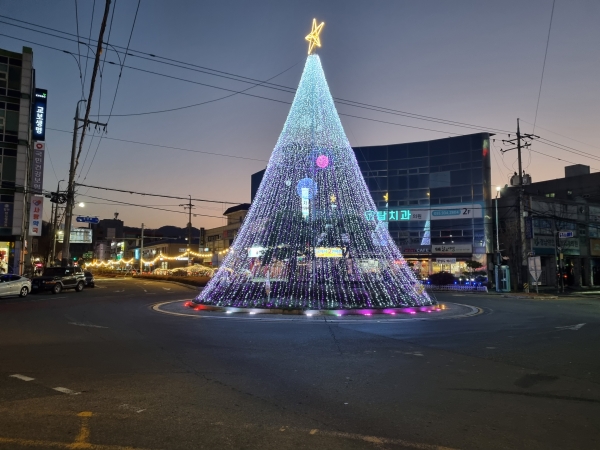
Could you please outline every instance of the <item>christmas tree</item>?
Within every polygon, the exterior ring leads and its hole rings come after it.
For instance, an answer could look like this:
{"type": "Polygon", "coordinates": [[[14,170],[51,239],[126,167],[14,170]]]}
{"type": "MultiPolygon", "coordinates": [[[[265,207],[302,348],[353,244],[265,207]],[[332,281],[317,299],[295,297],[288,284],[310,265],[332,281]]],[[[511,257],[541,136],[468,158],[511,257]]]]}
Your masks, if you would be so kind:
{"type": "Polygon", "coordinates": [[[236,307],[319,309],[362,308],[381,308],[432,305],[432,301],[415,277],[388,232],[385,211],[378,212],[364,181],[353,151],[345,134],[326,81],[319,56],[311,53],[313,48],[320,45],[313,21],[313,33],[307,37],[311,44],[303,73],[287,119],[267,166],[263,179],[252,205],[220,268],[195,301],[200,304],[236,307]]]}

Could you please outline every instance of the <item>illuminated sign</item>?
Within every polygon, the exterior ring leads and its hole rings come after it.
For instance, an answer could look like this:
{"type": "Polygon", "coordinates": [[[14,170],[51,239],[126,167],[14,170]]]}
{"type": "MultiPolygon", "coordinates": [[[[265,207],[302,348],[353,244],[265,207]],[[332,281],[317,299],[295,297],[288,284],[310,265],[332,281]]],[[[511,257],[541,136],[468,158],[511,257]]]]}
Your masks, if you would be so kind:
{"type": "Polygon", "coordinates": [[[301,189],[301,199],[302,211],[302,215],[304,219],[307,219],[309,215],[309,188],[303,187],[301,189]]]}
{"type": "Polygon", "coordinates": [[[447,245],[432,245],[432,253],[441,254],[467,254],[472,253],[472,244],[453,244],[447,245]]]}
{"type": "Polygon", "coordinates": [[[336,247],[315,247],[315,257],[320,258],[339,258],[343,257],[343,253],[342,248],[336,247]]]}
{"type": "MultiPolygon", "coordinates": [[[[70,237],[70,244],[92,244],[92,229],[86,228],[77,228],[71,230],[70,237]]],[[[62,244],[64,233],[58,233],[58,242],[62,244]]]]}
{"type": "Polygon", "coordinates": [[[255,247],[250,247],[248,250],[248,257],[252,258],[261,257],[264,253],[266,249],[264,247],[260,247],[259,246],[255,247]]]}
{"type": "Polygon", "coordinates": [[[47,90],[41,89],[35,89],[35,97],[33,102],[32,115],[33,113],[32,122],[32,129],[33,139],[39,141],[45,141],[46,112],[47,108],[47,90]]]}
{"type": "Polygon", "coordinates": [[[42,230],[42,226],[43,204],[44,196],[32,196],[30,206],[29,234],[31,236],[41,236],[42,230]]]}
{"type": "Polygon", "coordinates": [[[35,141],[33,144],[33,155],[31,167],[31,186],[34,193],[42,193],[44,168],[45,146],[45,142],[39,142],[35,141]]]}
{"type": "Polygon", "coordinates": [[[369,210],[365,211],[365,216],[368,221],[376,220],[380,222],[389,221],[412,221],[416,220],[420,221],[435,220],[467,219],[483,217],[483,210],[481,205],[477,204],[469,205],[465,206],[441,206],[433,208],[429,207],[423,208],[418,207],[409,209],[387,209],[379,211],[369,210]]]}

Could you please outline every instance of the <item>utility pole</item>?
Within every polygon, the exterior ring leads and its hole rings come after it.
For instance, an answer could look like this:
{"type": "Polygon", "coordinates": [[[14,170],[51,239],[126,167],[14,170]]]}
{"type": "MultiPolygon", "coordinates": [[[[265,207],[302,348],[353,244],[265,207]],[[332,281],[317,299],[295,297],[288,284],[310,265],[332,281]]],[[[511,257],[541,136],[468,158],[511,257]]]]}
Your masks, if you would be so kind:
{"type": "Polygon", "coordinates": [[[141,228],[141,236],[140,255],[140,275],[144,274],[143,273],[143,250],[144,230],[144,223],[142,223],[141,228]]]}
{"type": "Polygon", "coordinates": [[[518,264],[517,277],[518,284],[521,284],[526,279],[528,279],[527,260],[527,252],[525,242],[524,211],[524,203],[523,198],[524,194],[523,183],[522,154],[522,149],[531,146],[531,142],[521,143],[525,140],[532,140],[540,137],[532,134],[521,134],[520,129],[520,120],[517,118],[517,129],[516,138],[502,141],[505,144],[517,145],[508,149],[501,149],[502,153],[513,150],[517,150],[519,176],[517,208],[517,234],[518,238],[517,243],[518,264]]]}
{"type": "Polygon", "coordinates": [[[68,198],[65,217],[65,223],[63,243],[63,248],[62,267],[67,266],[70,262],[70,237],[73,207],[74,207],[74,183],[75,175],[82,150],[86,129],[90,124],[107,127],[105,123],[94,122],[89,120],[90,111],[95,84],[97,74],[103,49],[103,37],[106,27],[110,6],[111,0],[106,0],[105,9],[103,19],[101,24],[93,69],[91,77],[89,94],[87,100],[80,100],[77,104],[75,120],[69,178],[68,191],[67,196],[68,198]],[[79,105],[82,101],[87,102],[85,115],[83,120],[82,131],[82,135],[79,144],[79,149],[77,152],[77,131],[79,127],[79,105]]]}
{"type": "Polygon", "coordinates": [[[180,204],[179,206],[183,207],[183,208],[188,210],[188,222],[187,226],[188,230],[187,247],[188,262],[188,266],[191,266],[191,254],[192,228],[191,218],[192,214],[192,209],[196,207],[191,203],[191,196],[190,194],[188,204],[180,204]]]}

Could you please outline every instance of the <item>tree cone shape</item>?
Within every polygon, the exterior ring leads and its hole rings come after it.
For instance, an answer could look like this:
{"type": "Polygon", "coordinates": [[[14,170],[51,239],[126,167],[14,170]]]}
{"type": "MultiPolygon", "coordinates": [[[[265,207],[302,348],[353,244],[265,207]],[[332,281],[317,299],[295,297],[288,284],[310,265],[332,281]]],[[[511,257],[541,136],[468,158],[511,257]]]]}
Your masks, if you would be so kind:
{"type": "Polygon", "coordinates": [[[385,222],[379,220],[374,204],[361,173],[353,151],[345,134],[326,81],[318,55],[309,55],[301,80],[284,127],[270,159],[263,179],[252,206],[220,268],[195,301],[201,304],[238,307],[312,309],[381,308],[429,305],[434,303],[417,280],[390,236],[385,222]]]}

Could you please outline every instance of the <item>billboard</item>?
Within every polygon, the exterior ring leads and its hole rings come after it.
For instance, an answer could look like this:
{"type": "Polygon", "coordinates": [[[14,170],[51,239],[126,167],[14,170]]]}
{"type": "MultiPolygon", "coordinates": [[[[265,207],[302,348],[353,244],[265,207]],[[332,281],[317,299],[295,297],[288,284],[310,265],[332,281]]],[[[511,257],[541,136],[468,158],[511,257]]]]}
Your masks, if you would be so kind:
{"type": "Polygon", "coordinates": [[[315,247],[315,257],[320,258],[342,258],[343,254],[342,248],[336,247],[315,247]]]}
{"type": "Polygon", "coordinates": [[[32,119],[32,134],[33,140],[40,141],[45,141],[46,112],[47,108],[47,90],[36,88],[32,111],[33,116],[32,119]]]}
{"type": "MultiPolygon", "coordinates": [[[[71,230],[70,237],[70,244],[92,244],[92,229],[84,228],[77,228],[71,230]]],[[[57,238],[58,242],[62,243],[64,234],[63,233],[59,233],[57,238]]]]}

